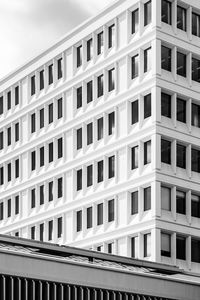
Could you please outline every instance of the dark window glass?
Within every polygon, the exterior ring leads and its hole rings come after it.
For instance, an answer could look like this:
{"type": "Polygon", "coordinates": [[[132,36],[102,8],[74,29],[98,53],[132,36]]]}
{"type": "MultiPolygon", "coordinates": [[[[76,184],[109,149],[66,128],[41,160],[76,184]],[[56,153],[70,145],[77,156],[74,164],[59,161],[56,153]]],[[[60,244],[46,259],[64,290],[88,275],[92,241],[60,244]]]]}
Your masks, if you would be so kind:
{"type": "Polygon", "coordinates": [[[32,115],[31,113],[31,133],[34,133],[36,130],[36,117],[34,112],[32,115]]]}
{"type": "Polygon", "coordinates": [[[58,58],[57,65],[58,70],[57,68],[58,71],[58,75],[57,73],[58,76],[58,79],[62,78],[63,74],[62,67],[62,58],[60,58],[59,60],[58,58]]]}
{"type": "Polygon", "coordinates": [[[161,18],[163,23],[164,22],[170,25],[171,25],[171,20],[172,18],[171,13],[172,15],[171,8],[171,2],[166,0],[162,0],[162,13],[161,18]]]}
{"type": "Polygon", "coordinates": [[[138,191],[134,191],[136,192],[132,192],[131,195],[131,215],[137,214],[138,212],[138,191]]]}
{"type": "Polygon", "coordinates": [[[53,122],[53,103],[52,103],[48,105],[48,112],[49,120],[49,124],[53,122]]]}
{"type": "Polygon", "coordinates": [[[16,215],[19,214],[19,195],[15,196],[15,213],[16,215]]]}
{"type": "Polygon", "coordinates": [[[77,170],[77,191],[81,190],[82,188],[82,169],[78,169],[80,170],[77,170]]]}
{"type": "Polygon", "coordinates": [[[40,90],[44,89],[44,70],[41,70],[39,74],[39,79],[40,77],[39,81],[40,79],[40,90]]]}
{"type": "Polygon", "coordinates": [[[11,199],[8,199],[7,206],[7,217],[10,217],[11,215],[11,199]]]}
{"type": "Polygon", "coordinates": [[[89,144],[93,143],[93,123],[89,123],[88,125],[87,123],[87,145],[91,145],[89,144]]]}
{"type": "Polygon", "coordinates": [[[77,129],[77,150],[81,149],[82,147],[82,128],[78,128],[80,129],[77,129]]]}
{"type": "Polygon", "coordinates": [[[7,128],[7,145],[10,146],[11,144],[11,127],[7,128]]]}
{"type": "Polygon", "coordinates": [[[48,198],[49,202],[53,201],[53,181],[52,181],[48,183],[48,198]]]}
{"type": "Polygon", "coordinates": [[[144,50],[144,73],[150,71],[151,69],[151,47],[149,48],[144,50]]]}
{"type": "Polygon", "coordinates": [[[52,240],[53,238],[53,220],[52,220],[48,222],[48,240],[52,240]]]}
{"type": "Polygon", "coordinates": [[[34,208],[36,204],[35,191],[35,189],[32,189],[31,192],[31,208],[34,208]]]}
{"type": "Polygon", "coordinates": [[[87,208],[87,229],[92,228],[92,207],[88,207],[90,208],[87,208]]]}
{"type": "Polygon", "coordinates": [[[182,145],[178,144],[177,145],[177,167],[184,168],[185,170],[186,166],[186,147],[182,145]]]}
{"type": "Polygon", "coordinates": [[[3,96],[1,96],[0,99],[0,115],[3,114],[3,106],[4,108],[3,104],[4,106],[3,101],[3,96]]]}
{"type": "Polygon", "coordinates": [[[0,167],[0,185],[3,185],[4,183],[4,167],[0,167]]]}
{"type": "Polygon", "coordinates": [[[100,140],[103,138],[103,126],[104,128],[103,123],[103,117],[102,117],[98,119],[97,122],[97,139],[100,140]]]}
{"type": "Polygon", "coordinates": [[[151,23],[151,1],[148,1],[148,2],[144,4],[144,26],[145,26],[151,23]]]}
{"type": "Polygon", "coordinates": [[[132,29],[131,27],[132,31],[132,35],[133,34],[137,32],[139,28],[139,9],[136,9],[136,10],[132,12],[132,29]]]}
{"type": "Polygon", "coordinates": [[[77,48],[77,68],[81,66],[82,64],[82,45],[78,47],[77,48]]]}
{"type": "Polygon", "coordinates": [[[50,86],[53,82],[53,64],[52,64],[48,66],[48,79],[49,81],[48,82],[50,86]]]}
{"type": "Polygon", "coordinates": [[[11,180],[11,164],[10,162],[7,166],[7,179],[9,183],[11,180]]]}
{"type": "Polygon", "coordinates": [[[40,167],[44,166],[44,147],[41,147],[40,150],[40,167]]]}
{"type": "Polygon", "coordinates": [[[87,103],[89,103],[93,101],[93,81],[89,81],[87,84],[87,103]]]}
{"type": "Polygon", "coordinates": [[[161,115],[166,117],[171,118],[171,95],[169,95],[165,93],[161,93],[161,115]]]}
{"type": "Polygon", "coordinates": [[[63,114],[62,101],[63,103],[62,98],[61,98],[57,100],[57,117],[58,119],[62,118],[63,114]]]}
{"type": "Polygon", "coordinates": [[[144,237],[144,257],[150,257],[151,255],[151,234],[145,234],[144,237]]]}
{"type": "Polygon", "coordinates": [[[176,236],[176,257],[177,259],[186,260],[186,239],[184,237],[180,236],[176,236]]]}
{"type": "Polygon", "coordinates": [[[161,161],[162,163],[171,164],[171,142],[163,139],[161,139],[161,161]]]}
{"type": "Polygon", "coordinates": [[[108,202],[108,222],[110,222],[114,221],[114,216],[115,218],[114,213],[114,199],[110,200],[108,202]]]}
{"type": "Polygon", "coordinates": [[[161,68],[170,72],[171,72],[171,49],[167,47],[163,46],[161,48],[161,68]]]}
{"type": "Polygon", "coordinates": [[[101,32],[97,35],[97,55],[101,54],[103,51],[103,31],[101,32]]]}
{"type": "Polygon", "coordinates": [[[200,106],[195,104],[192,104],[192,117],[191,115],[192,122],[192,126],[199,127],[200,127],[200,106]]]}
{"type": "Polygon", "coordinates": [[[115,89],[115,70],[114,68],[108,71],[108,90],[109,92],[115,89]]]}
{"type": "Polygon", "coordinates": [[[192,217],[195,217],[200,218],[200,196],[192,194],[191,197],[191,213],[192,217]]]}
{"type": "Polygon", "coordinates": [[[77,212],[77,232],[82,231],[82,210],[78,211],[77,212]]]}
{"type": "Polygon", "coordinates": [[[144,143],[144,165],[151,163],[151,141],[148,141],[144,143]]]}
{"type": "Polygon", "coordinates": [[[195,149],[192,149],[191,162],[192,171],[200,173],[200,151],[195,149]]]}
{"type": "Polygon", "coordinates": [[[182,8],[184,7],[177,6],[177,28],[182,30],[185,31],[186,31],[187,22],[186,19],[186,9],[182,8]]]}
{"type": "Polygon", "coordinates": [[[18,178],[19,176],[19,159],[15,160],[15,178],[18,178]]]}
{"type": "Polygon", "coordinates": [[[58,198],[61,198],[63,195],[63,178],[61,177],[62,178],[58,178],[57,183],[58,192],[57,193],[58,198]]]}
{"type": "Polygon", "coordinates": [[[192,13],[192,34],[196,36],[200,37],[200,16],[194,13],[192,13]]]}
{"type": "Polygon", "coordinates": [[[115,156],[112,156],[108,158],[108,177],[109,179],[114,177],[115,175],[115,156]]]}
{"type": "Polygon", "coordinates": [[[97,97],[99,97],[103,96],[104,90],[103,84],[104,86],[103,79],[103,74],[97,77],[97,89],[98,87],[97,97]]]}
{"type": "Polygon", "coordinates": [[[62,217],[59,217],[57,220],[57,226],[58,230],[57,235],[59,239],[62,235],[62,217]]]}
{"type": "Polygon", "coordinates": [[[108,247],[108,254],[112,254],[113,252],[114,247],[114,243],[109,243],[107,247],[108,247]]]}
{"type": "Polygon", "coordinates": [[[3,132],[4,131],[0,132],[0,150],[2,150],[4,146],[4,139],[3,132]]]}
{"type": "Polygon", "coordinates": [[[36,166],[36,153],[37,152],[33,151],[31,153],[31,169],[32,171],[35,170],[36,166]]]}
{"type": "Polygon", "coordinates": [[[93,45],[93,41],[94,40],[90,39],[87,41],[87,61],[90,61],[92,58],[93,45]]]}
{"type": "Polygon", "coordinates": [[[10,110],[11,108],[11,92],[10,90],[7,94],[7,110],[10,110]]]}
{"type": "Polygon", "coordinates": [[[91,186],[93,183],[93,165],[89,165],[88,167],[87,165],[87,187],[91,186]]]}
{"type": "Polygon", "coordinates": [[[53,142],[49,143],[48,147],[49,151],[49,162],[50,164],[53,160],[53,142]]]}
{"type": "Polygon", "coordinates": [[[138,100],[137,100],[131,103],[131,124],[134,124],[138,122],[139,120],[139,113],[138,104],[138,100]]]}
{"type": "Polygon", "coordinates": [[[186,55],[182,53],[178,52],[177,53],[177,74],[181,76],[186,77],[186,55]]]}
{"type": "Polygon", "coordinates": [[[97,205],[97,225],[102,225],[103,223],[103,203],[101,203],[97,205]]]}
{"type": "Polygon", "coordinates": [[[132,76],[131,78],[133,79],[137,77],[138,77],[139,73],[139,55],[136,55],[131,58],[132,62],[132,73],[131,71],[132,76]]]}
{"type": "Polygon", "coordinates": [[[57,140],[58,154],[58,159],[63,157],[63,143],[62,138],[60,138],[57,140]]]}
{"type": "Polygon", "coordinates": [[[171,235],[169,234],[162,233],[161,236],[161,256],[170,257],[171,257],[171,235]]]}
{"type": "Polygon", "coordinates": [[[98,172],[97,177],[97,181],[98,183],[103,181],[103,177],[104,173],[103,175],[104,167],[103,169],[104,165],[103,160],[102,160],[98,162],[97,165],[97,174],[98,172]]]}
{"type": "Polygon", "coordinates": [[[19,141],[19,123],[16,123],[15,126],[15,142],[19,141]]]}
{"type": "Polygon", "coordinates": [[[43,205],[44,203],[44,185],[41,185],[40,188],[40,205],[43,205]]]}
{"type": "Polygon", "coordinates": [[[138,152],[139,148],[140,147],[136,146],[132,148],[131,149],[131,168],[132,170],[138,168],[138,152]]]}
{"type": "Polygon", "coordinates": [[[34,226],[32,227],[31,228],[31,239],[33,239],[34,241],[35,237],[35,226],[34,226]]]}
{"type": "Polygon", "coordinates": [[[4,216],[4,207],[2,206],[4,206],[2,201],[0,204],[0,220],[3,220],[4,216]]]}
{"type": "Polygon", "coordinates": [[[44,223],[40,224],[40,241],[44,241],[44,224],[42,224],[44,223]]]}
{"type": "Polygon", "coordinates": [[[78,88],[77,87],[76,93],[77,91],[77,109],[81,107],[82,107],[82,86],[78,88]]]}
{"type": "Polygon", "coordinates": [[[180,214],[184,214],[185,216],[186,212],[186,193],[181,191],[178,191],[177,189],[176,196],[176,212],[180,214]]]}
{"type": "Polygon", "coordinates": [[[193,58],[192,59],[192,80],[195,81],[200,82],[200,60],[193,58]]]}
{"type": "Polygon", "coordinates": [[[112,25],[108,27],[108,48],[110,48],[114,46],[115,34],[115,24],[112,24],[112,25]]]}
{"type": "Polygon", "coordinates": [[[193,262],[200,263],[200,240],[198,240],[192,239],[191,242],[191,261],[193,262]]]}
{"type": "Polygon", "coordinates": [[[185,123],[186,123],[186,101],[179,98],[177,98],[177,121],[179,121],[185,123]]]}
{"type": "Polygon", "coordinates": [[[19,103],[19,86],[16,86],[15,89],[15,105],[18,105],[19,103]]]}
{"type": "Polygon", "coordinates": [[[144,119],[150,117],[151,115],[151,94],[147,94],[149,95],[144,96],[144,119]]]}
{"type": "Polygon", "coordinates": [[[148,187],[144,189],[144,211],[150,210],[151,208],[151,187],[148,187]]]}
{"type": "Polygon", "coordinates": [[[36,90],[35,80],[35,76],[34,74],[31,78],[31,96],[35,94],[36,90]]]}
{"type": "Polygon", "coordinates": [[[112,135],[114,131],[115,125],[115,112],[111,112],[113,113],[109,113],[108,116],[108,135],[112,135]]]}
{"type": "Polygon", "coordinates": [[[44,127],[44,108],[43,108],[41,109],[40,110],[40,129],[44,127]]]}

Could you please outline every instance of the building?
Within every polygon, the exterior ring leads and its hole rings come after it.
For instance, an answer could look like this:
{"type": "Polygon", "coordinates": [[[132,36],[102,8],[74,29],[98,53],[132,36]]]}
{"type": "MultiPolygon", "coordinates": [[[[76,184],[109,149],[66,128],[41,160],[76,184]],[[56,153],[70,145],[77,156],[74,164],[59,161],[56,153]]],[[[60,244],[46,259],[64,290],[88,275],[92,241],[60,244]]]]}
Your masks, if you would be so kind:
{"type": "Polygon", "coordinates": [[[10,237],[0,236],[0,257],[1,261],[0,270],[0,296],[2,300],[9,300],[13,299],[18,300],[61,300],[65,299],[76,300],[110,300],[114,299],[121,300],[150,300],[168,300],[172,299],[181,300],[198,300],[200,295],[200,277],[188,275],[188,274],[176,267],[145,261],[139,261],[134,259],[95,252],[76,248],[60,246],[53,244],[39,242],[10,237]]]}
{"type": "Polygon", "coordinates": [[[46,51],[2,80],[0,86],[0,233],[90,249],[178,266],[194,273],[199,272],[200,268],[200,106],[199,98],[200,86],[200,55],[200,2],[193,0],[189,1],[131,0],[122,0],[115,3],[74,30],[46,51]]]}

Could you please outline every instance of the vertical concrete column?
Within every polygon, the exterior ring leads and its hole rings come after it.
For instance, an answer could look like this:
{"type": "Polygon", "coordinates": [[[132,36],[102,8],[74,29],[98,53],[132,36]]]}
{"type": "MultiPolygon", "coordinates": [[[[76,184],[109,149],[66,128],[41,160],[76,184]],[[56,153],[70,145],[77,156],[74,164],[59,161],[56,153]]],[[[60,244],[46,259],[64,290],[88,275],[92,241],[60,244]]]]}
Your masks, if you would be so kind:
{"type": "Polygon", "coordinates": [[[177,108],[177,95],[178,94],[174,93],[171,98],[172,110],[172,119],[174,126],[175,128],[176,126],[177,108]]]}
{"type": "Polygon", "coordinates": [[[151,184],[151,195],[152,217],[160,217],[161,215],[161,186],[160,182],[156,181],[153,181],[151,184]]]}
{"type": "Polygon", "coordinates": [[[171,162],[173,173],[176,174],[176,140],[175,140],[171,142],[171,162]]]}
{"type": "Polygon", "coordinates": [[[138,190],[138,197],[139,195],[138,200],[138,216],[139,222],[142,218],[142,217],[144,209],[144,199],[143,201],[144,197],[144,189],[141,187],[139,187],[138,190]]]}
{"type": "Polygon", "coordinates": [[[171,189],[171,210],[174,221],[176,221],[176,186],[173,186],[171,189]]]}
{"type": "Polygon", "coordinates": [[[138,143],[139,148],[138,157],[139,171],[139,175],[141,175],[143,169],[144,163],[144,145],[142,141],[140,139],[138,143]]]}
{"type": "Polygon", "coordinates": [[[161,76],[161,41],[157,39],[154,39],[152,42],[152,60],[154,63],[152,65],[152,75],[157,75],[161,76]]]}
{"type": "Polygon", "coordinates": [[[187,9],[187,17],[186,15],[187,21],[187,34],[190,41],[192,40],[192,6],[188,6],[190,7],[187,9]]]}
{"type": "Polygon", "coordinates": [[[186,66],[187,70],[187,77],[190,87],[192,86],[192,53],[190,52],[187,56],[186,66]]]}
{"type": "Polygon", "coordinates": [[[172,3],[172,27],[175,34],[177,34],[177,0],[174,0],[172,3]]]}
{"type": "Polygon", "coordinates": [[[175,265],[176,265],[176,233],[174,233],[176,232],[172,233],[171,238],[171,252],[172,264],[175,265]]]}
{"type": "Polygon", "coordinates": [[[151,138],[151,153],[152,169],[155,170],[160,170],[161,168],[161,136],[158,134],[153,134],[151,138]]]}
{"type": "Polygon", "coordinates": [[[151,258],[152,260],[157,262],[161,262],[161,230],[157,228],[153,228],[152,230],[151,228],[151,258]]]}
{"type": "Polygon", "coordinates": [[[138,98],[139,104],[139,128],[141,128],[143,124],[144,120],[144,97],[140,94],[138,98]]]}
{"type": "Polygon", "coordinates": [[[138,259],[144,259],[144,242],[143,233],[142,235],[139,231],[138,236],[138,259]]]}
{"type": "Polygon", "coordinates": [[[191,190],[189,190],[188,192],[187,190],[186,197],[186,215],[188,223],[191,225],[191,190]]]}
{"type": "Polygon", "coordinates": [[[152,88],[151,93],[152,109],[152,121],[155,122],[161,122],[161,88],[156,86],[152,88]]]}
{"type": "Polygon", "coordinates": [[[172,55],[172,74],[175,81],[177,81],[177,48],[175,45],[172,49],[171,53],[172,55]]]}
{"type": "Polygon", "coordinates": [[[139,1],[139,35],[141,36],[143,32],[144,28],[144,5],[142,1],[139,1]]]}
{"type": "Polygon", "coordinates": [[[161,5],[162,1],[158,0],[153,0],[152,3],[152,26],[155,27],[161,28],[161,5]]]}
{"type": "Polygon", "coordinates": [[[189,178],[191,178],[191,154],[192,148],[190,143],[186,148],[186,171],[189,178]]]}
{"type": "Polygon", "coordinates": [[[188,236],[186,239],[186,259],[189,271],[190,269],[191,271],[191,236],[188,236]]]}
{"type": "Polygon", "coordinates": [[[139,51],[139,81],[141,82],[143,78],[144,74],[144,50],[140,48],[139,51]]]}
{"type": "Polygon", "coordinates": [[[191,132],[191,123],[193,122],[191,122],[192,106],[192,100],[190,97],[190,99],[186,101],[186,119],[189,132],[191,132]]]}

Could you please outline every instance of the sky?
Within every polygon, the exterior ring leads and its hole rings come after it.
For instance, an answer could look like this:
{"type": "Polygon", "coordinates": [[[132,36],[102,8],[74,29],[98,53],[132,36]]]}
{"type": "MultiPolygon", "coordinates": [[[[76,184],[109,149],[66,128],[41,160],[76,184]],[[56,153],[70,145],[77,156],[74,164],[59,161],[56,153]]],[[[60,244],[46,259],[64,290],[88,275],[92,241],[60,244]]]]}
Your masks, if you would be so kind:
{"type": "Polygon", "coordinates": [[[90,17],[96,14],[106,6],[115,1],[116,0],[0,0],[0,78],[5,76],[43,51],[57,41],[69,31],[90,17]]]}

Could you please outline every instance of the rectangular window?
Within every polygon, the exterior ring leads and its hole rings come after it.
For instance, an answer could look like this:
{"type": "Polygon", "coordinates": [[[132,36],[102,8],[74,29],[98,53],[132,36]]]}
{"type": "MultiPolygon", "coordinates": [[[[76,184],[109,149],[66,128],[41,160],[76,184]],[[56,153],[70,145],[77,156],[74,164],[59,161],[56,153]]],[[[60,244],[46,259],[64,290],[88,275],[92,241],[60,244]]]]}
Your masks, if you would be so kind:
{"type": "Polygon", "coordinates": [[[144,234],[144,257],[150,257],[151,255],[151,234],[144,234]]]}
{"type": "Polygon", "coordinates": [[[58,76],[58,80],[62,78],[63,74],[62,67],[62,58],[59,58],[57,61],[57,73],[58,71],[57,76],[58,76]]]}
{"type": "Polygon", "coordinates": [[[139,151],[139,147],[137,146],[133,147],[131,149],[131,168],[132,170],[138,168],[139,156],[138,158],[139,151]]]}
{"type": "Polygon", "coordinates": [[[132,192],[131,195],[131,215],[137,214],[138,212],[138,191],[134,191],[136,192],[132,192]]]}
{"type": "Polygon", "coordinates": [[[77,191],[81,190],[82,188],[82,169],[78,169],[80,170],[77,170],[77,191]]]}
{"type": "Polygon", "coordinates": [[[53,64],[52,64],[48,66],[48,82],[50,86],[53,82],[53,64]]]}
{"type": "Polygon", "coordinates": [[[186,9],[182,8],[184,7],[177,6],[177,28],[182,30],[185,31],[186,31],[187,24],[186,15],[186,9]]]}
{"type": "Polygon", "coordinates": [[[82,45],[78,46],[80,47],[77,47],[77,68],[81,66],[82,64],[82,45]]]}
{"type": "Polygon", "coordinates": [[[11,127],[7,128],[7,145],[10,146],[11,144],[11,127]]]}
{"type": "Polygon", "coordinates": [[[77,96],[77,109],[81,107],[82,107],[82,86],[78,87],[80,88],[77,88],[76,92],[77,96]]]}
{"type": "Polygon", "coordinates": [[[132,25],[131,23],[132,27],[131,30],[132,34],[136,33],[138,31],[139,27],[139,9],[137,9],[133,11],[132,14],[132,25]]]}
{"type": "Polygon", "coordinates": [[[101,203],[97,205],[97,225],[102,225],[103,223],[103,203],[101,203]]]}
{"type": "Polygon", "coordinates": [[[97,87],[98,91],[97,92],[97,96],[98,98],[102,96],[103,96],[104,90],[103,73],[102,75],[98,76],[97,79],[97,87]]]}
{"type": "Polygon", "coordinates": [[[7,181],[10,182],[11,180],[11,163],[7,164],[7,181]]]}
{"type": "Polygon", "coordinates": [[[87,145],[91,145],[89,144],[93,143],[93,123],[92,122],[88,124],[87,125],[87,145]]]}
{"type": "Polygon", "coordinates": [[[15,197],[15,215],[19,214],[19,195],[18,195],[16,196],[15,197]]]}
{"type": "Polygon", "coordinates": [[[36,153],[37,152],[33,151],[31,153],[31,169],[32,171],[35,170],[36,166],[36,153]]]}
{"type": "Polygon", "coordinates": [[[57,149],[58,153],[58,159],[62,158],[63,156],[63,139],[61,138],[60,137],[57,141],[57,145],[58,151],[57,149]]]}
{"type": "Polygon", "coordinates": [[[87,187],[91,186],[93,183],[93,165],[89,165],[88,167],[87,165],[87,187]]]}
{"type": "Polygon", "coordinates": [[[32,115],[31,113],[31,133],[34,133],[36,130],[36,117],[34,112],[32,115]]]}
{"type": "Polygon", "coordinates": [[[3,220],[4,216],[4,206],[3,208],[4,205],[2,201],[0,204],[0,220],[3,220]]]}
{"type": "Polygon", "coordinates": [[[134,258],[138,258],[138,237],[132,237],[131,240],[131,257],[134,258]]]}
{"type": "Polygon", "coordinates": [[[172,18],[171,3],[170,1],[166,0],[162,0],[162,13],[161,18],[163,23],[164,22],[170,25],[172,24],[171,20],[172,18]]]}
{"type": "Polygon", "coordinates": [[[114,199],[110,200],[108,202],[108,222],[110,222],[114,221],[114,216],[115,218],[114,213],[114,199]]]}
{"type": "Polygon", "coordinates": [[[108,243],[107,248],[108,246],[108,254],[112,254],[114,250],[114,242],[112,243],[108,243]]]}
{"type": "Polygon", "coordinates": [[[0,150],[2,150],[4,146],[4,138],[3,131],[1,131],[0,134],[0,150]]]}
{"type": "Polygon", "coordinates": [[[108,116],[108,135],[112,135],[114,133],[115,123],[115,112],[111,112],[113,113],[109,113],[108,116]]]}
{"type": "Polygon", "coordinates": [[[195,13],[192,13],[192,34],[198,37],[200,37],[200,16],[195,13]]]}
{"type": "Polygon", "coordinates": [[[97,165],[97,182],[99,183],[103,181],[103,177],[104,173],[103,175],[104,168],[104,164],[103,160],[102,160],[98,162],[97,165]]]}
{"type": "Polygon", "coordinates": [[[192,59],[192,80],[197,81],[195,82],[200,82],[200,60],[193,58],[192,59]]]}
{"type": "Polygon", "coordinates": [[[161,139],[161,161],[162,163],[171,164],[171,142],[164,139],[161,139]]]}
{"type": "Polygon", "coordinates": [[[61,238],[62,234],[62,217],[59,217],[57,220],[57,229],[58,227],[57,231],[58,229],[57,236],[59,238],[61,238]]]}
{"type": "Polygon", "coordinates": [[[77,223],[77,232],[82,231],[82,210],[78,211],[77,211],[76,215],[77,223]]]}
{"type": "Polygon", "coordinates": [[[193,217],[200,218],[200,196],[198,195],[192,194],[191,197],[191,216],[193,217]]]}
{"type": "Polygon", "coordinates": [[[144,188],[144,211],[150,210],[151,208],[151,187],[146,187],[148,188],[144,188]]]}
{"type": "Polygon", "coordinates": [[[186,101],[179,98],[177,98],[177,121],[179,121],[185,123],[186,123],[186,101]]]}
{"type": "Polygon", "coordinates": [[[100,140],[103,138],[103,127],[104,129],[103,122],[104,124],[103,119],[103,117],[102,117],[98,119],[97,122],[97,139],[100,140]]]}
{"type": "Polygon", "coordinates": [[[161,115],[166,117],[171,118],[171,95],[169,95],[167,94],[162,92],[161,95],[161,115]]]}
{"type": "Polygon", "coordinates": [[[132,74],[131,77],[133,79],[137,77],[138,77],[139,73],[139,56],[138,54],[134,56],[131,58],[131,69],[132,67],[131,74],[132,74]]]}
{"type": "Polygon", "coordinates": [[[191,168],[193,172],[197,172],[200,173],[200,151],[195,149],[192,149],[191,158],[191,167],[193,168],[191,168]]]}
{"type": "Polygon", "coordinates": [[[77,150],[81,149],[82,147],[82,128],[78,128],[80,129],[77,129],[76,133],[77,131],[77,150]]]}
{"type": "Polygon", "coordinates": [[[90,208],[87,208],[87,229],[92,228],[92,207],[88,207],[90,208]]]}
{"type": "Polygon", "coordinates": [[[112,69],[108,71],[108,91],[110,92],[115,89],[115,68],[112,68],[112,69]]]}
{"type": "Polygon", "coordinates": [[[19,86],[16,86],[15,89],[15,105],[18,105],[19,103],[19,86]]]}
{"type": "Polygon", "coordinates": [[[171,72],[171,49],[167,47],[163,46],[161,46],[161,68],[167,71],[171,72]]]}
{"type": "Polygon", "coordinates": [[[15,126],[15,142],[19,141],[19,123],[16,123],[15,126]]]}
{"type": "Polygon", "coordinates": [[[52,220],[48,222],[48,240],[52,240],[53,238],[53,220],[52,220]]]}
{"type": "Polygon", "coordinates": [[[184,214],[185,216],[186,212],[186,193],[181,191],[178,191],[177,189],[176,196],[176,212],[180,214],[184,214]]]}
{"type": "Polygon", "coordinates": [[[186,238],[181,236],[176,235],[176,257],[177,259],[186,260],[186,238]]]}
{"type": "Polygon", "coordinates": [[[191,243],[191,261],[193,262],[200,263],[200,240],[197,240],[192,238],[191,243]]]}
{"type": "Polygon", "coordinates": [[[93,42],[92,38],[88,40],[87,43],[87,61],[90,61],[92,59],[93,49],[93,42]]]}
{"type": "Polygon", "coordinates": [[[9,218],[11,215],[11,199],[8,199],[7,204],[7,217],[9,218]]]}
{"type": "Polygon", "coordinates": [[[112,24],[112,25],[108,27],[108,48],[112,48],[114,46],[115,38],[115,24],[112,24]]]}
{"type": "Polygon", "coordinates": [[[150,117],[151,115],[151,94],[147,94],[149,95],[144,96],[144,119],[150,117]]]}
{"type": "Polygon", "coordinates": [[[63,197],[63,179],[61,176],[59,179],[58,177],[57,184],[57,190],[58,188],[57,193],[57,197],[59,198],[63,197]]]}
{"type": "Polygon", "coordinates": [[[103,31],[98,34],[97,35],[97,55],[100,55],[103,51],[103,31]]]}
{"type": "Polygon", "coordinates": [[[112,156],[108,158],[108,177],[109,179],[114,177],[115,175],[115,156],[112,156]]]}
{"type": "Polygon", "coordinates": [[[191,115],[192,113],[191,117],[192,121],[192,126],[194,126],[200,128],[200,106],[192,103],[192,111],[191,115]]]}
{"type": "Polygon", "coordinates": [[[151,1],[148,1],[148,2],[144,4],[144,26],[146,26],[151,23],[151,1]]]}
{"type": "Polygon", "coordinates": [[[48,105],[48,119],[50,125],[53,121],[53,103],[52,103],[48,105]]]}
{"type": "Polygon", "coordinates": [[[44,185],[41,185],[40,188],[40,205],[43,205],[44,203],[44,185]]]}
{"type": "Polygon", "coordinates": [[[4,167],[0,167],[0,185],[3,185],[4,183],[4,167]]]}
{"type": "Polygon", "coordinates": [[[15,178],[18,178],[19,176],[19,159],[16,159],[15,162],[15,178]]]}
{"type": "Polygon", "coordinates": [[[10,90],[7,94],[7,110],[10,110],[11,108],[11,92],[10,90]]]}
{"type": "Polygon", "coordinates": [[[150,71],[151,69],[151,47],[148,47],[150,48],[144,50],[144,73],[150,71]]]}
{"type": "Polygon", "coordinates": [[[161,234],[161,256],[170,257],[171,257],[171,236],[170,234],[162,233],[161,234]]]}
{"type": "Polygon", "coordinates": [[[40,232],[40,241],[44,241],[44,224],[42,224],[44,223],[40,224],[40,230],[39,228],[40,232]]]}
{"type": "Polygon", "coordinates": [[[144,165],[151,163],[151,140],[146,142],[144,144],[144,165]]]}
{"type": "Polygon", "coordinates": [[[53,162],[53,142],[52,142],[51,143],[50,142],[48,146],[49,154],[49,163],[53,162]]]}
{"type": "Polygon", "coordinates": [[[182,145],[178,144],[177,145],[177,167],[181,168],[186,169],[186,147],[182,145]]]}
{"type": "Polygon", "coordinates": [[[93,81],[92,80],[88,82],[87,85],[87,103],[89,103],[93,101],[93,81]]]}
{"type": "Polygon", "coordinates": [[[177,53],[177,74],[181,76],[186,77],[186,55],[182,53],[178,52],[177,53]]]}
{"type": "Polygon", "coordinates": [[[138,104],[138,100],[137,100],[131,103],[131,123],[132,125],[138,122],[139,120],[139,113],[138,104]]]}
{"type": "Polygon", "coordinates": [[[171,211],[171,189],[167,187],[161,186],[161,208],[162,210],[171,211]]]}
{"type": "Polygon", "coordinates": [[[36,204],[35,190],[35,188],[31,190],[31,208],[35,208],[36,204]]]}
{"type": "Polygon", "coordinates": [[[40,90],[43,90],[44,88],[44,70],[41,70],[39,74],[40,88],[40,90]]]}
{"type": "Polygon", "coordinates": [[[40,129],[44,127],[44,108],[43,108],[41,109],[40,110],[40,114],[39,112],[40,116],[40,129]]]}
{"type": "Polygon", "coordinates": [[[44,166],[44,147],[41,147],[40,150],[40,167],[44,166]]]}
{"type": "Polygon", "coordinates": [[[48,200],[49,202],[53,201],[53,181],[52,181],[48,183],[48,200]]]}
{"type": "Polygon", "coordinates": [[[35,77],[35,76],[34,74],[31,78],[31,96],[33,96],[35,94],[36,90],[35,77]]]}
{"type": "Polygon", "coordinates": [[[33,239],[34,241],[35,237],[35,226],[34,226],[32,227],[31,228],[31,239],[33,239]]]}
{"type": "Polygon", "coordinates": [[[0,115],[3,114],[3,109],[4,105],[3,100],[3,96],[1,96],[0,99],[0,115]]]}
{"type": "Polygon", "coordinates": [[[57,100],[57,117],[58,119],[62,118],[63,114],[63,110],[62,103],[63,102],[62,98],[61,98],[57,100]]]}

